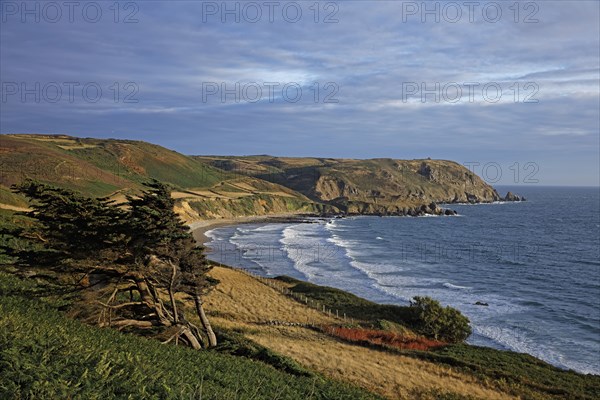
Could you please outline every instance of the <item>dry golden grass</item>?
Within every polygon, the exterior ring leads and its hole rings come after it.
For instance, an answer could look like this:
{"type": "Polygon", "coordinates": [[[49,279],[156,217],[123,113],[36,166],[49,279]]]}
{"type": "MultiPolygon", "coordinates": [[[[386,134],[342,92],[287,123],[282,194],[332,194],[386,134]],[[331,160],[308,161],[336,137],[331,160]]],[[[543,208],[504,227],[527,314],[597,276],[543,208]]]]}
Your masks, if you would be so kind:
{"type": "Polygon", "coordinates": [[[58,147],[65,150],[70,150],[81,149],[94,148],[98,147],[97,145],[81,144],[74,144],[72,145],[57,145],[57,147],[58,147]]]}
{"type": "Polygon", "coordinates": [[[210,190],[205,190],[196,189],[192,190],[186,190],[186,192],[184,193],[189,193],[188,197],[194,197],[194,194],[195,195],[202,198],[219,198],[218,194],[210,190]]]}
{"type": "Polygon", "coordinates": [[[227,268],[215,267],[210,274],[221,281],[206,299],[206,309],[217,311],[217,315],[229,315],[234,323],[259,323],[274,320],[286,322],[306,323],[308,321],[320,324],[327,324],[336,323],[334,319],[284,296],[275,290],[241,272],[227,268]]]}
{"type": "Polygon", "coordinates": [[[8,204],[0,203],[0,209],[4,209],[14,211],[19,211],[24,212],[31,211],[31,209],[29,208],[24,207],[20,207],[8,204]]]}
{"type": "Polygon", "coordinates": [[[411,398],[413,392],[434,389],[486,399],[509,399],[513,397],[484,386],[473,377],[433,363],[341,342],[324,334],[302,327],[264,325],[259,323],[272,320],[301,323],[309,321],[319,324],[336,323],[335,319],[303,305],[239,271],[217,267],[210,273],[221,282],[206,300],[206,308],[212,315],[211,319],[216,326],[241,330],[249,338],[264,346],[294,359],[303,365],[333,378],[349,381],[393,399],[411,398]]]}
{"type": "Polygon", "coordinates": [[[251,183],[246,182],[239,180],[241,181],[236,182],[232,181],[227,181],[227,184],[232,187],[238,188],[239,190],[243,190],[251,192],[256,190],[257,189],[250,184],[251,183]]]}
{"type": "Polygon", "coordinates": [[[202,195],[191,192],[185,192],[173,191],[172,193],[171,191],[171,196],[173,199],[190,198],[197,198],[202,199],[207,197],[202,195]]]}

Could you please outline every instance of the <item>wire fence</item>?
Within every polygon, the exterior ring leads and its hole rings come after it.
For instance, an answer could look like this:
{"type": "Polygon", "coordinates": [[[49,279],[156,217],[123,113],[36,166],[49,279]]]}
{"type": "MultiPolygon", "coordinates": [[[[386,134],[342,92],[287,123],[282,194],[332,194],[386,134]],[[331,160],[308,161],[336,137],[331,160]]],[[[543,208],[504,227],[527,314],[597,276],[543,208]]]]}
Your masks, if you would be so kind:
{"type": "MultiPolygon", "coordinates": [[[[354,324],[354,319],[347,316],[347,314],[336,309],[329,308],[325,304],[310,298],[303,294],[295,292],[286,287],[284,283],[274,279],[261,276],[245,268],[233,268],[238,271],[239,271],[256,280],[273,289],[287,297],[292,299],[333,319],[337,319],[340,323],[349,324],[354,324]]],[[[306,325],[313,326],[318,325],[313,322],[307,321],[306,325]]]]}

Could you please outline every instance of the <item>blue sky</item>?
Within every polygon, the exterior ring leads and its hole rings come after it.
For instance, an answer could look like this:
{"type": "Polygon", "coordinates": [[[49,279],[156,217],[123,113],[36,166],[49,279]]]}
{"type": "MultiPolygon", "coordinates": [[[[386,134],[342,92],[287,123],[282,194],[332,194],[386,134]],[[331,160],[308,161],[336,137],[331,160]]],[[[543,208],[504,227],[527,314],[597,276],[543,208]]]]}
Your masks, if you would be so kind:
{"type": "Polygon", "coordinates": [[[154,142],[186,154],[259,154],[361,158],[442,158],[472,165],[475,172],[494,184],[598,185],[600,142],[600,34],[598,1],[478,2],[473,7],[464,2],[347,1],[250,2],[153,1],[119,2],[118,16],[113,1],[81,2],[71,10],[62,3],[24,2],[0,1],[1,133],[62,133],[85,137],[124,138],[154,142]]]}

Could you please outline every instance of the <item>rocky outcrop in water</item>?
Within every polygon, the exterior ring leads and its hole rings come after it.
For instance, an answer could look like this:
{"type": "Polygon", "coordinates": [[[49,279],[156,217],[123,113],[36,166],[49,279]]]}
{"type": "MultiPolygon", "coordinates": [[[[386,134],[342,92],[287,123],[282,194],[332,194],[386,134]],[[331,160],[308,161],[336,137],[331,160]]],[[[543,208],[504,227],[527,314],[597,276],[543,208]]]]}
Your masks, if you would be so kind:
{"type": "Polygon", "coordinates": [[[526,201],[525,197],[514,194],[512,192],[508,191],[506,195],[502,200],[504,201],[515,202],[526,201]]]}

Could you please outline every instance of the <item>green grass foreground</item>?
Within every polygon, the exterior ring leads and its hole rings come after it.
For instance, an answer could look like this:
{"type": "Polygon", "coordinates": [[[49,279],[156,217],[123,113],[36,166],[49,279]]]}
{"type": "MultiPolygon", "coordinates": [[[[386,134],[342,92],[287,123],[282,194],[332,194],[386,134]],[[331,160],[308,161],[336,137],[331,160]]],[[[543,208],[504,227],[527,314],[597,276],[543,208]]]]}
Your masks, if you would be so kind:
{"type": "Polygon", "coordinates": [[[55,308],[36,299],[30,299],[18,294],[23,282],[12,276],[0,273],[0,399],[202,399],[300,399],[379,399],[379,397],[349,385],[326,379],[318,375],[304,376],[287,373],[261,362],[211,351],[196,351],[183,347],[162,344],[157,341],[120,333],[114,330],[94,328],[68,318],[55,308]]]}

